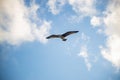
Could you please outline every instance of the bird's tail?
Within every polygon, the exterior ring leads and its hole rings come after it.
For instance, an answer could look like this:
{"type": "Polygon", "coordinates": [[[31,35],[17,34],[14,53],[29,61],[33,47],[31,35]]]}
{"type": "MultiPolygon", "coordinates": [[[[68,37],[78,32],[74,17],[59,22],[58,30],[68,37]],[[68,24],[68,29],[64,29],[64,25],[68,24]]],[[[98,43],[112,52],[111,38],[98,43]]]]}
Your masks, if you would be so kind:
{"type": "Polygon", "coordinates": [[[61,40],[66,41],[68,39],[63,39],[61,40]]]}

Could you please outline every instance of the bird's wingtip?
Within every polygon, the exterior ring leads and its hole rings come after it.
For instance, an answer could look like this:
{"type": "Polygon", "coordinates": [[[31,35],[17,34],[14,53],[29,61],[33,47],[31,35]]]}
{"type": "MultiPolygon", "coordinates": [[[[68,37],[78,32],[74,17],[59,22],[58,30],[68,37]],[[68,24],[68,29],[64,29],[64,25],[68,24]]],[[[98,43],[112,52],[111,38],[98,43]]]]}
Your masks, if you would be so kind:
{"type": "Polygon", "coordinates": [[[80,31],[75,31],[76,33],[80,31]]]}
{"type": "Polygon", "coordinates": [[[46,39],[49,39],[49,37],[46,37],[46,39]]]}

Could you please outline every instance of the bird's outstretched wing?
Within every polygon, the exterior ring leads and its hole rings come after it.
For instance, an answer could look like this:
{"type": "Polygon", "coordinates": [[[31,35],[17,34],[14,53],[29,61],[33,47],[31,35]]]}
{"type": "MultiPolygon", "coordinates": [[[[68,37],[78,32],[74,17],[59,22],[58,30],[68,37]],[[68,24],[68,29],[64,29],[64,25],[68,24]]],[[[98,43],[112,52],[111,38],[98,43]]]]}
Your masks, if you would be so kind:
{"type": "Polygon", "coordinates": [[[53,38],[59,38],[59,35],[51,35],[47,37],[46,38],[46,39],[53,38]]]}
{"type": "Polygon", "coordinates": [[[61,35],[65,37],[71,34],[73,34],[78,32],[80,31],[69,31],[61,35]]]}

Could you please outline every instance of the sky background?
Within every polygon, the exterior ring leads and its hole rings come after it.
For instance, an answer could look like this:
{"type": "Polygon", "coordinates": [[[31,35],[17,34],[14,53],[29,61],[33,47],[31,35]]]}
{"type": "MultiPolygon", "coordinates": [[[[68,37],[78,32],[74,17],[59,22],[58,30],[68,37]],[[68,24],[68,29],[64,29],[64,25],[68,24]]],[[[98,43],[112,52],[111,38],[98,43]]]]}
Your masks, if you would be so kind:
{"type": "Polygon", "coordinates": [[[120,80],[120,0],[0,0],[0,80],[120,80]],[[65,42],[60,39],[51,39],[47,40],[46,37],[51,34],[61,34],[67,31],[73,31],[79,31],[79,33],[68,36],[65,42]]]}

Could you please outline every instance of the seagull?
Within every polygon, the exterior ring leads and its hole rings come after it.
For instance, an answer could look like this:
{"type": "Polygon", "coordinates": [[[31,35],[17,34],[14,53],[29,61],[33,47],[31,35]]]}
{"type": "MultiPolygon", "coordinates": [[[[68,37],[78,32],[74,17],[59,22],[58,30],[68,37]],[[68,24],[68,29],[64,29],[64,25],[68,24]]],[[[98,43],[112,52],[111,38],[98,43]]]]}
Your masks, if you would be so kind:
{"type": "Polygon", "coordinates": [[[68,40],[64,37],[67,37],[69,35],[80,32],[78,31],[69,31],[67,32],[62,34],[56,35],[54,34],[47,37],[46,38],[46,39],[57,38],[61,38],[63,40],[61,41],[65,41],[68,40]]]}

